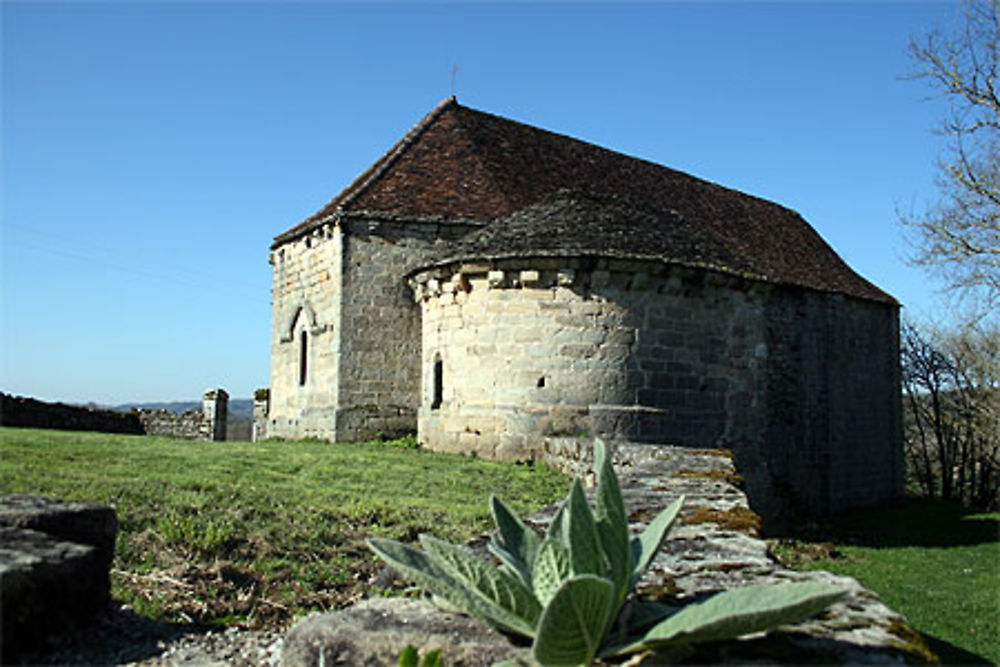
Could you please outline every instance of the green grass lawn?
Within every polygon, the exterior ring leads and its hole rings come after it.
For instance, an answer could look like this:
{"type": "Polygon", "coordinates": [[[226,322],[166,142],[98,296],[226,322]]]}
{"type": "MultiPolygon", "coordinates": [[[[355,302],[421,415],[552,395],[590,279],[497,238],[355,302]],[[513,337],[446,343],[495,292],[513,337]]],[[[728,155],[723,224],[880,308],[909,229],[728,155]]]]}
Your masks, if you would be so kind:
{"type": "Polygon", "coordinates": [[[313,442],[213,443],[144,436],[0,428],[0,494],[29,493],[115,506],[120,527],[113,570],[113,595],[145,615],[166,620],[233,623],[255,626],[281,625],[309,611],[340,607],[368,593],[368,581],[378,567],[363,541],[372,534],[410,540],[423,531],[454,541],[468,539],[491,525],[487,500],[493,492],[524,513],[563,497],[568,479],[544,466],[502,464],[418,450],[410,442],[333,445],[313,442]]]}
{"type": "Polygon", "coordinates": [[[823,539],[836,543],[822,548],[799,543],[796,548],[778,547],[779,556],[788,563],[801,568],[826,570],[854,577],[878,594],[887,605],[905,615],[912,626],[924,634],[931,649],[937,653],[945,664],[977,663],[1000,664],[1000,514],[976,514],[954,504],[913,499],[903,507],[877,512],[860,512],[842,517],[823,527],[823,539]]]}

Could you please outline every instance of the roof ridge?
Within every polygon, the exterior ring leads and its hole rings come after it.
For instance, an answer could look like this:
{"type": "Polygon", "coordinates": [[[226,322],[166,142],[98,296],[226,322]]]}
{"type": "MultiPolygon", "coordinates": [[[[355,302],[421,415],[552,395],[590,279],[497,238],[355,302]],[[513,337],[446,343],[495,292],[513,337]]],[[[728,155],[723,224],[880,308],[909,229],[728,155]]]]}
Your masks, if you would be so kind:
{"type": "Polygon", "coordinates": [[[455,96],[450,96],[441,102],[412,127],[408,132],[377,160],[375,164],[383,163],[365,179],[364,173],[344,190],[350,191],[337,206],[336,211],[342,211],[349,205],[357,199],[388,172],[390,168],[394,165],[447,108],[459,106],[455,96]],[[356,189],[351,190],[354,184],[363,179],[356,189]]]}

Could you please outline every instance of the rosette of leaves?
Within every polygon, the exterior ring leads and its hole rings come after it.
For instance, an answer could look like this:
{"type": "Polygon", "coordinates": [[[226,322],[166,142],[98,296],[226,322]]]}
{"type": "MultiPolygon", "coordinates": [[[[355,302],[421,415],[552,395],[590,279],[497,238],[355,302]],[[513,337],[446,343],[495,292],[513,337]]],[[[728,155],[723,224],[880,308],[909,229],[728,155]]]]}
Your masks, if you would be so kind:
{"type": "Polygon", "coordinates": [[[498,529],[488,546],[500,564],[488,563],[466,548],[423,534],[419,538],[423,551],[389,539],[372,538],[367,542],[372,550],[407,577],[450,606],[481,619],[504,633],[531,639],[531,658],[542,665],[588,665],[597,658],[608,658],[646,651],[671,651],[690,643],[729,639],[791,623],[817,613],[845,595],[846,588],[817,581],[750,586],[717,594],[705,601],[678,608],[638,600],[633,589],[654,558],[678,516],[684,497],[679,498],[664,510],[638,536],[630,536],[619,483],[602,441],[595,441],[596,499],[593,509],[587,501],[580,478],[576,478],[543,537],[539,535],[498,498],[490,497],[491,509],[498,529]]]}

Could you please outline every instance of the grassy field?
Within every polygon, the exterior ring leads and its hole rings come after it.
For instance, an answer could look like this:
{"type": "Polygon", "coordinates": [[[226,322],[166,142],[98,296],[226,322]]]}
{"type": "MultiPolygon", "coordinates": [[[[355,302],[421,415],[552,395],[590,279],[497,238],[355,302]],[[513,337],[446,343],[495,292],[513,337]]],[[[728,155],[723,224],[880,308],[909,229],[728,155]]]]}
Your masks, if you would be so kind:
{"type": "MultiPolygon", "coordinates": [[[[114,505],[120,524],[113,575],[114,596],[143,614],[167,620],[238,624],[256,627],[282,625],[309,611],[340,607],[368,593],[377,566],[362,540],[373,534],[408,540],[425,531],[454,541],[469,538],[490,525],[486,500],[493,491],[525,513],[564,496],[568,479],[542,466],[514,466],[421,451],[408,442],[335,445],[320,443],[209,443],[150,437],[0,428],[0,494],[31,493],[114,505]]],[[[971,514],[954,505],[917,500],[900,509],[846,516],[821,528],[822,541],[801,541],[775,547],[781,558],[794,567],[829,570],[858,578],[909,619],[946,663],[1000,663],[1000,514],[971,514]]]]}
{"type": "Polygon", "coordinates": [[[1000,664],[1000,514],[976,514],[954,504],[914,499],[902,507],[884,511],[856,513],[842,517],[824,526],[820,534],[825,542],[809,541],[781,545],[775,549],[781,559],[794,567],[826,570],[852,576],[877,593],[892,608],[906,616],[912,626],[924,634],[930,648],[937,653],[945,664],[1000,664]]]}
{"type": "Polygon", "coordinates": [[[362,540],[372,534],[408,540],[425,531],[454,541],[469,538],[490,525],[487,497],[494,492],[523,513],[543,506],[565,494],[567,478],[543,466],[505,465],[418,450],[412,441],[342,445],[309,442],[211,443],[142,436],[0,428],[0,494],[29,493],[113,505],[118,512],[119,532],[113,569],[113,595],[145,615],[166,620],[241,624],[256,627],[284,624],[305,612],[340,607],[369,592],[369,580],[378,567],[362,540]]]}

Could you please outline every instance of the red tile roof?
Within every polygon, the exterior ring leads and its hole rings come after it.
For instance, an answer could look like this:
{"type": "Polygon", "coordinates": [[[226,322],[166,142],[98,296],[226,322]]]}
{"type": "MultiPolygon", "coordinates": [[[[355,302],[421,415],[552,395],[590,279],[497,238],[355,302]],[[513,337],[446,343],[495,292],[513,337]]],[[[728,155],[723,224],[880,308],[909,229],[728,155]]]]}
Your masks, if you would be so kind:
{"type": "Polygon", "coordinates": [[[575,139],[461,106],[452,97],[437,106],[386,153],[316,214],[275,238],[275,247],[294,239],[340,212],[368,212],[413,217],[438,217],[487,221],[503,218],[532,205],[561,190],[608,196],[675,213],[733,255],[742,268],[766,281],[797,285],[891,303],[896,301],[850,269],[799,214],[777,204],[711,183],[648,161],[618,153],[575,139]]]}

